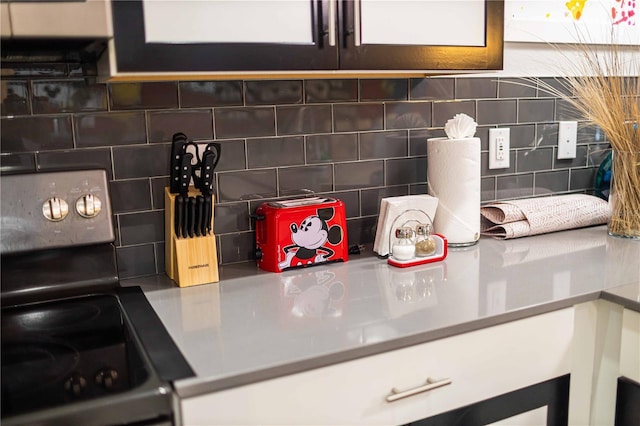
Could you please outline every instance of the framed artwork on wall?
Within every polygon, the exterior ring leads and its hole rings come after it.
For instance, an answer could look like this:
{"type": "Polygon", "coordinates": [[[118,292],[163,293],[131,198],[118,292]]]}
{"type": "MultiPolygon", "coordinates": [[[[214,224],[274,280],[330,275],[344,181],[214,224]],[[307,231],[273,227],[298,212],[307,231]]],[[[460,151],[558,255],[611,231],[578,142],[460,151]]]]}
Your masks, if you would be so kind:
{"type": "Polygon", "coordinates": [[[640,0],[505,0],[505,41],[520,42],[609,44],[613,42],[617,44],[640,45],[640,0]]]}

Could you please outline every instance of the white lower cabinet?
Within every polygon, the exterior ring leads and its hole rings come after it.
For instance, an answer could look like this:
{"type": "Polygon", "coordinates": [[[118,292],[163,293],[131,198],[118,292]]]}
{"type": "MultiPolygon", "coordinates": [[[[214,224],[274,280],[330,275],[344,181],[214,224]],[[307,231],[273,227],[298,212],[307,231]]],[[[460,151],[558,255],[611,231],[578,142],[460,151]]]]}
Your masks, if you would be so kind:
{"type": "Polygon", "coordinates": [[[571,379],[569,425],[613,425],[615,421],[618,378],[624,377],[640,383],[640,313],[624,308],[620,305],[604,300],[591,301],[576,306],[576,327],[574,335],[574,346],[573,367],[571,379]]]}
{"type": "Polygon", "coordinates": [[[402,424],[428,417],[569,373],[571,369],[571,351],[574,315],[573,308],[565,309],[359,359],[214,393],[183,399],[180,404],[182,421],[186,425],[309,424],[402,424]],[[433,382],[432,389],[390,402],[386,399],[393,394],[393,388],[400,392],[423,386],[428,379],[433,382]]]}
{"type": "Polygon", "coordinates": [[[620,375],[640,383],[640,313],[628,309],[624,309],[622,319],[621,341],[620,362],[620,375]]]}

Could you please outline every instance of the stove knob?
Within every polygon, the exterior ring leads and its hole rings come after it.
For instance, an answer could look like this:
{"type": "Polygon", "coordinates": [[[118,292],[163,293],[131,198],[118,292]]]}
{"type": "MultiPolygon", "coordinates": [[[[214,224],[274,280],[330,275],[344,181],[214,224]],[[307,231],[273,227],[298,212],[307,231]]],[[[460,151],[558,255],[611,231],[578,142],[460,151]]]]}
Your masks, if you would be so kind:
{"type": "Polygon", "coordinates": [[[95,383],[101,386],[108,390],[112,389],[116,385],[119,376],[117,370],[110,368],[106,368],[101,370],[96,374],[95,379],[95,383]]]}
{"type": "Polygon", "coordinates": [[[68,205],[65,200],[57,197],[53,197],[44,202],[42,208],[43,214],[45,218],[51,221],[60,221],[64,219],[68,214],[68,205]]]}
{"type": "Polygon", "coordinates": [[[86,387],[87,383],[86,379],[82,375],[78,373],[74,373],[65,381],[64,386],[65,390],[69,393],[75,396],[80,396],[83,392],[86,387]]]}
{"type": "Polygon", "coordinates": [[[86,194],[78,199],[76,202],[76,210],[79,215],[86,218],[92,218],[96,216],[100,213],[101,209],[101,200],[97,196],[90,194],[86,194]]]}

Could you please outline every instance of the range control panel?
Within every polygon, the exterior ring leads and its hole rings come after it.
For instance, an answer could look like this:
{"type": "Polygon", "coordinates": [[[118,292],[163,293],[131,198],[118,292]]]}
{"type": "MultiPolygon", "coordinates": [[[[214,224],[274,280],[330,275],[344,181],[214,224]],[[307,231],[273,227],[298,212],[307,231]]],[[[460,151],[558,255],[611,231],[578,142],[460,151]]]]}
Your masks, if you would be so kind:
{"type": "Polygon", "coordinates": [[[95,170],[49,172],[3,176],[0,188],[0,250],[2,254],[112,242],[115,238],[112,214],[108,189],[108,179],[105,170],[95,170]]]}

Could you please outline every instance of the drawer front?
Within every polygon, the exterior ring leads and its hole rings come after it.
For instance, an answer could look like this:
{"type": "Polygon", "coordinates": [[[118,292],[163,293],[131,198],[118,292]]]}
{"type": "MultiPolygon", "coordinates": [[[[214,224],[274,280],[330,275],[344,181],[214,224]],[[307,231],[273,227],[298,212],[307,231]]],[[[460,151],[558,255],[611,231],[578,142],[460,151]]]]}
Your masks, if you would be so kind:
{"type": "Polygon", "coordinates": [[[427,417],[568,373],[570,369],[570,352],[573,329],[573,308],[553,312],[415,346],[207,395],[181,400],[182,417],[185,425],[236,424],[401,424],[427,417]],[[450,379],[451,383],[392,402],[386,401],[393,387],[402,392],[423,385],[428,377],[435,380],[450,379]]]}

